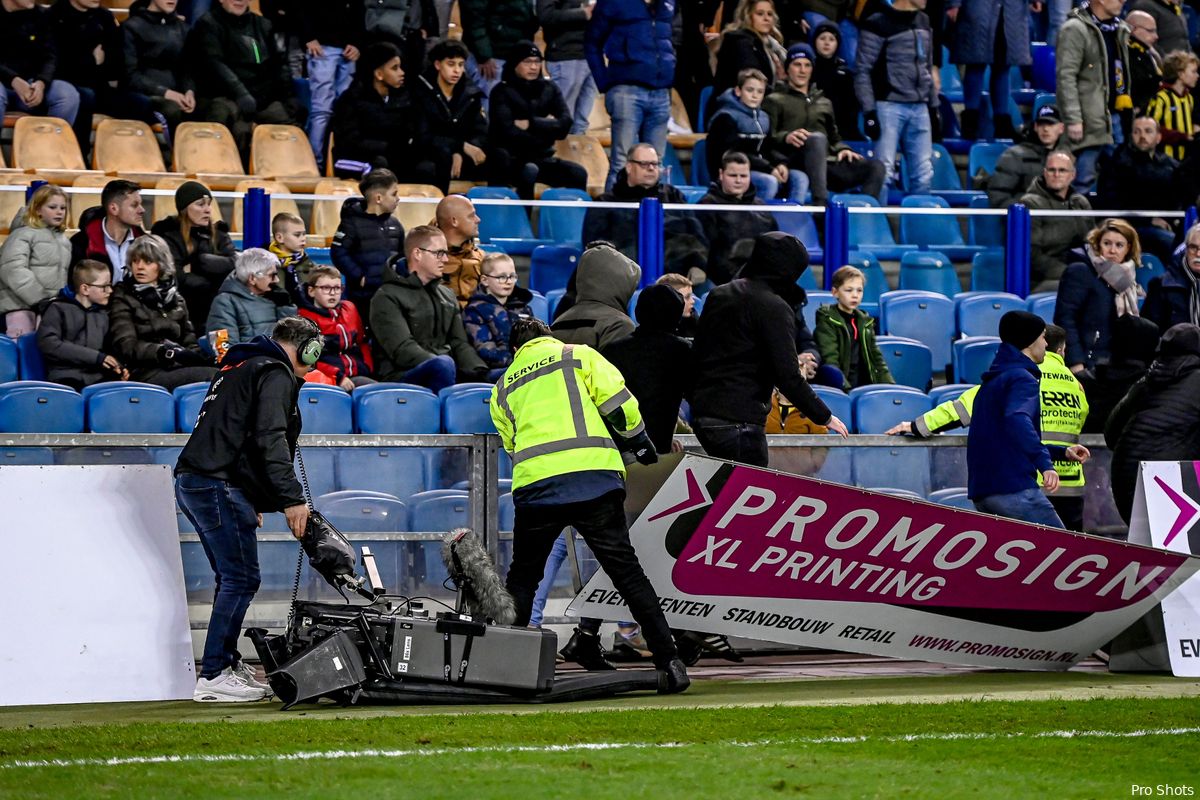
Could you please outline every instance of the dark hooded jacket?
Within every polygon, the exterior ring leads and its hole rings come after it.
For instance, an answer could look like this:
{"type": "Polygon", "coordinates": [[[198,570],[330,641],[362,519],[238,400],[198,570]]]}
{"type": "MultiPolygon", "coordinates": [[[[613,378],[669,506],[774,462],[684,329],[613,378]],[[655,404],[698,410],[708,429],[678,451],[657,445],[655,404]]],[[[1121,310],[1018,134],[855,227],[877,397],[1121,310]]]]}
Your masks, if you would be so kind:
{"type": "Polygon", "coordinates": [[[74,85],[95,88],[110,82],[121,82],[125,80],[123,35],[111,10],[101,7],[79,11],[67,0],[59,0],[48,12],[58,55],[55,77],[74,85]],[[104,49],[104,62],[98,65],[93,52],[98,46],[104,49]]]}
{"type": "Polygon", "coordinates": [[[751,169],[758,172],[770,172],[774,165],[784,161],[783,157],[774,153],[768,145],[768,138],[771,132],[771,120],[762,108],[750,108],[737,97],[732,90],[727,90],[714,101],[715,111],[712,117],[707,138],[707,164],[710,175],[716,176],[720,169],[723,156],[726,151],[733,150],[746,154],[751,162],[751,169]]]}
{"type": "Polygon", "coordinates": [[[390,214],[371,214],[366,211],[366,200],[360,197],[352,197],[344,202],[341,211],[341,221],[331,244],[330,254],[334,266],[342,272],[346,279],[349,299],[361,306],[369,300],[382,284],[389,260],[402,254],[405,232],[400,222],[390,214]]]}
{"type": "Polygon", "coordinates": [[[1189,323],[1172,326],[1162,337],[1156,358],[1145,377],[1136,383],[1110,416],[1105,431],[1105,439],[1112,452],[1112,485],[1114,498],[1121,516],[1129,522],[1140,461],[1200,461],[1200,328],[1189,323]]]}
{"type": "Polygon", "coordinates": [[[584,60],[584,34],[588,24],[588,17],[583,8],[590,0],[537,0],[537,11],[546,44],[546,61],[584,60]]]}
{"type": "Polygon", "coordinates": [[[431,67],[415,81],[414,93],[415,111],[419,124],[417,139],[421,145],[448,156],[463,152],[463,143],[468,142],[482,149],[486,146],[488,123],[483,111],[483,92],[465,74],[454,87],[448,100],[438,86],[436,70],[431,67]]]}
{"type": "Polygon", "coordinates": [[[184,50],[188,28],[183,18],[174,13],[166,14],[150,10],[147,0],[143,0],[131,7],[129,18],[119,27],[124,37],[124,65],[128,88],[151,97],[163,97],[168,90],[186,92],[195,88],[184,57],[184,50]]]}
{"type": "Polygon", "coordinates": [[[206,98],[226,98],[236,101],[246,98],[255,102],[260,109],[276,101],[293,101],[291,78],[286,59],[278,48],[271,24],[261,16],[248,11],[241,15],[232,15],[215,3],[210,11],[195,21],[187,41],[189,63],[204,65],[194,72],[198,94],[206,98]]]}
{"type": "Polygon", "coordinates": [[[534,5],[530,0],[459,0],[464,42],[478,61],[483,62],[494,57],[504,59],[508,50],[518,41],[532,39],[539,27],[534,5]]]}
{"type": "Polygon", "coordinates": [[[1161,333],[1154,323],[1142,317],[1125,315],[1116,320],[1113,327],[1111,358],[1107,364],[1098,365],[1090,377],[1086,372],[1079,377],[1087,395],[1089,410],[1082,433],[1103,433],[1109,416],[1117,405],[1137,381],[1144,377],[1153,359],[1161,333]]]}
{"type": "Polygon", "coordinates": [[[816,56],[811,81],[813,86],[821,90],[825,97],[838,99],[834,106],[836,124],[841,136],[847,140],[856,141],[867,138],[859,131],[858,120],[860,108],[854,89],[854,73],[852,68],[839,53],[842,39],[841,31],[836,23],[827,21],[819,24],[813,28],[810,39],[816,56]],[[839,49],[831,57],[825,57],[816,52],[815,45],[816,37],[822,33],[831,33],[838,39],[839,49]]]}
{"type": "Polygon", "coordinates": [[[1172,259],[1166,266],[1165,273],[1151,280],[1148,286],[1146,300],[1140,313],[1143,317],[1156,323],[1161,331],[1165,333],[1171,327],[1182,322],[1192,322],[1190,300],[1193,292],[1200,291],[1200,287],[1189,275],[1189,269],[1186,265],[1187,254],[1185,245],[1180,245],[1176,250],[1172,259]]]}
{"type": "Polygon", "coordinates": [[[1033,181],[1042,175],[1045,158],[1052,151],[1071,152],[1065,135],[1059,137],[1059,141],[1051,148],[1045,147],[1037,137],[1033,126],[1029,126],[1024,139],[1002,153],[991,176],[987,178],[985,187],[988,197],[989,205],[994,208],[1006,208],[1015,203],[1030,190],[1033,181]]]}
{"type": "Polygon", "coordinates": [[[632,333],[635,325],[627,313],[628,304],[641,278],[641,268],[632,260],[606,244],[587,249],[580,258],[576,272],[576,300],[574,305],[556,318],[551,328],[555,337],[568,344],[584,344],[601,351],[609,344],[632,333]]]}
{"type": "Polygon", "coordinates": [[[639,296],[636,307],[638,326],[632,334],[616,340],[605,346],[601,353],[623,374],[626,386],[637,400],[649,436],[659,454],[669,453],[682,401],[690,384],[690,345],[675,334],[684,310],[684,298],[672,287],[665,285],[653,285],[644,289],[639,296]]]}
{"type": "Polygon", "coordinates": [[[86,309],[80,304],[71,288],[63,288],[49,304],[43,314],[37,330],[37,343],[46,367],[47,380],[79,386],[87,386],[116,376],[101,367],[106,355],[103,351],[109,327],[108,308],[94,304],[86,309]]]}
{"type": "Polygon", "coordinates": [[[585,33],[585,55],[599,92],[603,93],[618,85],[633,85],[651,89],[669,88],[674,83],[676,67],[675,43],[679,41],[682,33],[682,15],[678,13],[679,0],[606,0],[597,4],[585,33]]]}
{"type": "Polygon", "coordinates": [[[164,343],[170,342],[193,351],[198,350],[197,337],[188,316],[187,307],[179,293],[173,278],[162,279],[158,284],[138,285],[130,273],[115,288],[109,304],[110,329],[109,334],[109,350],[130,372],[131,380],[140,380],[150,373],[157,373],[163,366],[159,359],[164,343]]]}
{"type": "Polygon", "coordinates": [[[742,29],[735,29],[724,32],[716,60],[716,70],[714,82],[714,93],[723,93],[737,85],[737,76],[740,71],[746,69],[757,69],[766,77],[768,91],[775,81],[775,67],[761,38],[753,31],[742,29]]]}
{"type": "Polygon", "coordinates": [[[407,87],[391,89],[386,100],[376,91],[369,75],[362,74],[358,77],[344,93],[334,101],[331,127],[334,142],[333,159],[365,162],[375,167],[385,167],[402,176],[410,166],[405,160],[409,154],[417,124],[415,119],[412,96],[407,87]]]}
{"type": "Polygon", "coordinates": [[[229,226],[223,221],[216,221],[213,227],[215,237],[205,228],[191,228],[190,237],[193,248],[190,254],[184,242],[178,215],[161,219],[153,225],[151,232],[163,238],[168,246],[177,270],[179,288],[187,304],[189,316],[198,330],[204,330],[210,307],[224,280],[233,270],[236,250],[229,233],[229,226]]]}
{"type": "MultiPolygon", "coordinates": [[[[1097,207],[1105,209],[1156,210],[1170,210],[1183,208],[1188,199],[1186,195],[1190,186],[1177,178],[1181,163],[1159,151],[1141,152],[1127,142],[1110,153],[1103,153],[1098,160],[1097,207]]],[[[1146,219],[1134,220],[1139,225],[1146,224],[1146,219]]]]}
{"type": "Polygon", "coordinates": [[[712,182],[709,187],[708,193],[697,202],[702,205],[735,205],[758,206],[762,209],[733,212],[716,211],[699,214],[699,219],[703,225],[708,243],[708,255],[705,268],[708,278],[716,284],[722,284],[731,280],[748,257],[754,242],[760,234],[779,229],[777,221],[766,205],[756,194],[754,186],[750,185],[745,193],[738,197],[725,193],[718,182],[712,182]]]}
{"type": "Polygon", "coordinates": [[[532,42],[522,42],[514,50],[514,57],[507,58],[502,73],[502,81],[492,90],[489,101],[489,141],[492,146],[505,149],[515,160],[522,162],[539,161],[553,156],[555,143],[569,134],[572,123],[572,115],[559,88],[549,79],[541,76],[531,81],[518,78],[515,73],[516,60],[515,53],[529,53],[533,47],[532,42]],[[528,121],[529,127],[523,130],[514,125],[517,120],[528,121]]]}
{"type": "Polygon", "coordinates": [[[707,297],[693,346],[694,386],[690,399],[693,417],[707,417],[755,425],[765,425],[773,389],[777,387],[806,417],[824,426],[832,414],[801,375],[797,359],[795,308],[804,301],[796,282],[808,266],[808,252],[796,238],[776,231],[758,236],[751,258],[737,279],[712,290],[707,297]]]}
{"type": "Polygon", "coordinates": [[[226,481],[242,490],[259,513],[279,512],[288,507],[304,503],[304,494],[293,467],[297,441],[303,425],[297,404],[302,384],[296,377],[286,352],[267,336],[258,336],[250,341],[233,346],[226,355],[199,412],[199,419],[177,462],[175,474],[197,474],[226,481]]]}

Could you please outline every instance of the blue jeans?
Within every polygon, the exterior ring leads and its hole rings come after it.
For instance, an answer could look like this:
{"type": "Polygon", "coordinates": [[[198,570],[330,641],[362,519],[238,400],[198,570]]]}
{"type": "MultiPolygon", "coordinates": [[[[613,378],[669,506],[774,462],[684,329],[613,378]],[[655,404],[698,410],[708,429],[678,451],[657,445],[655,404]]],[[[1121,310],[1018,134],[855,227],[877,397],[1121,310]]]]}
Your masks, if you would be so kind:
{"type": "Polygon", "coordinates": [[[7,110],[22,111],[34,113],[42,109],[46,115],[60,118],[71,124],[75,122],[80,106],[80,94],[73,85],[62,81],[54,80],[46,89],[43,104],[36,109],[31,109],[9,88],[0,91],[0,117],[3,117],[7,110]]]}
{"type": "Polygon", "coordinates": [[[530,626],[539,627],[542,622],[546,603],[554,585],[557,574],[567,557],[566,531],[555,540],[555,542],[547,560],[542,580],[538,586],[534,597],[530,620],[530,626]]]}
{"type": "Polygon", "coordinates": [[[1010,494],[992,495],[972,500],[978,511],[999,516],[1054,528],[1063,529],[1063,524],[1049,500],[1040,488],[1033,488],[1010,494]]]}
{"type": "Polygon", "coordinates": [[[789,168],[788,180],[786,187],[786,199],[797,204],[804,204],[809,198],[810,185],[811,185],[809,176],[803,171],[797,168],[789,168]]]}
{"type": "Polygon", "coordinates": [[[436,393],[442,389],[455,384],[457,371],[455,363],[450,355],[439,355],[425,361],[404,373],[400,378],[400,382],[413,383],[428,388],[436,393]]]}
{"type": "Polygon", "coordinates": [[[885,166],[885,179],[880,195],[881,204],[886,205],[889,182],[895,174],[897,149],[901,147],[909,168],[910,182],[909,194],[929,194],[933,175],[932,152],[932,132],[928,107],[919,103],[900,103],[881,101],[876,104],[881,133],[877,149],[877,157],[885,166]]]}
{"type": "Polygon", "coordinates": [[[645,142],[652,145],[661,158],[665,152],[668,121],[670,117],[670,89],[651,89],[630,85],[616,85],[605,94],[605,104],[612,121],[612,142],[609,174],[606,181],[606,191],[611,189],[618,174],[626,163],[628,150],[635,144],[645,142]]]}
{"type": "Polygon", "coordinates": [[[1118,146],[1124,143],[1124,135],[1119,114],[1111,113],[1111,123],[1113,134],[1113,144],[1088,147],[1075,152],[1077,175],[1071,186],[1077,191],[1084,194],[1093,190],[1097,177],[1097,165],[1098,159],[1102,153],[1111,152],[1118,146]]]}
{"type": "Polygon", "coordinates": [[[1072,0],[1049,0],[1048,7],[1048,22],[1046,40],[1050,46],[1055,46],[1057,39],[1058,31],[1066,20],[1073,5],[1072,0]]]}
{"type": "Polygon", "coordinates": [[[322,45],[322,56],[318,58],[311,55],[307,55],[307,62],[311,95],[311,109],[308,121],[308,136],[319,167],[324,167],[326,151],[326,135],[335,99],[348,89],[354,77],[356,65],[342,54],[342,48],[322,45]]]}
{"type": "Polygon", "coordinates": [[[750,177],[751,183],[755,189],[757,197],[765,201],[773,199],[778,195],[780,187],[780,182],[773,174],[756,171],[752,171],[750,177]]]}
{"type": "Polygon", "coordinates": [[[236,644],[246,612],[260,584],[260,576],[257,543],[257,521],[255,509],[240,489],[222,480],[204,476],[184,473],[177,477],[175,483],[176,498],[181,508],[198,533],[203,548],[216,577],[216,589],[202,659],[200,677],[211,679],[240,660],[236,644]]]}
{"type": "Polygon", "coordinates": [[[488,103],[492,89],[501,81],[505,60],[494,56],[492,60],[495,64],[497,70],[495,79],[491,80],[485,79],[479,69],[478,63],[474,55],[470,55],[467,60],[466,65],[467,76],[484,92],[483,106],[486,113],[488,109],[488,103]]]}
{"type": "Polygon", "coordinates": [[[577,59],[573,60],[547,62],[546,67],[550,78],[560,90],[572,117],[572,126],[569,134],[586,134],[589,128],[589,119],[597,93],[597,88],[586,60],[577,59]]]}

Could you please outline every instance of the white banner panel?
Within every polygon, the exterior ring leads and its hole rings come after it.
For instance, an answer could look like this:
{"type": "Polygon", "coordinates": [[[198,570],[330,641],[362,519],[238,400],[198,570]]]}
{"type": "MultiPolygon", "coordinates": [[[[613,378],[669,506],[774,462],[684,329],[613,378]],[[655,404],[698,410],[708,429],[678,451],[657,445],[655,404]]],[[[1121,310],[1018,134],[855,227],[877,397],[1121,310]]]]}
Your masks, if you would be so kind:
{"type": "Polygon", "coordinates": [[[0,705],[19,705],[191,699],[195,675],[170,467],[163,465],[119,466],[0,466],[0,493],[5,509],[0,544],[6,572],[0,584],[0,705]]]}

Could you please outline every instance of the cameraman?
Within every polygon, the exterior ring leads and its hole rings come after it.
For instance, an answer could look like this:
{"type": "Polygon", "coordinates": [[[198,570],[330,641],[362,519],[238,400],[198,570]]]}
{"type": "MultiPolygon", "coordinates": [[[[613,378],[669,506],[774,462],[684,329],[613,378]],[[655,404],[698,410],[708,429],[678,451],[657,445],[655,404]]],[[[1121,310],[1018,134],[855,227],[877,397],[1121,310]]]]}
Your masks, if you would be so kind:
{"type": "Polygon", "coordinates": [[[216,590],[194,700],[200,702],[241,702],[265,699],[270,694],[268,685],[258,681],[235,647],[245,613],[260,584],[256,531],[262,524],[262,513],[283,511],[292,534],[298,539],[305,533],[309,512],[292,464],[301,427],[298,399],[303,378],[318,360],[324,339],[312,321],[290,316],[276,323],[270,338],[261,335],[229,349],[200,409],[198,421],[176,465],[176,497],[181,508],[196,530],[216,576],[216,590]]]}
{"type": "Polygon", "coordinates": [[[645,465],[657,462],[657,456],[643,424],[636,399],[629,392],[619,371],[589,346],[565,344],[554,338],[549,328],[537,319],[514,321],[509,342],[515,358],[491,394],[491,415],[513,464],[513,494],[515,509],[513,557],[506,584],[516,603],[516,626],[528,625],[536,589],[555,540],[566,526],[578,529],[641,626],[659,672],[659,693],[678,693],[691,685],[653,588],[639,564],[630,540],[624,509],[625,487],[623,450],[645,465]]]}

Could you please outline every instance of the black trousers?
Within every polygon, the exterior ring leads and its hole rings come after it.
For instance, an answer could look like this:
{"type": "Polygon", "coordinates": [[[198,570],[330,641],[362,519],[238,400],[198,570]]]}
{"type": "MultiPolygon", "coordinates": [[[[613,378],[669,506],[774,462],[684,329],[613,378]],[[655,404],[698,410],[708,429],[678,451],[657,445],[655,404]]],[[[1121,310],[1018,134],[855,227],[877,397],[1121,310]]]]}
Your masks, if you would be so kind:
{"type": "Polygon", "coordinates": [[[1084,496],[1068,496],[1046,495],[1067,530],[1084,532],[1083,521],[1084,496]]]}
{"type": "Polygon", "coordinates": [[[497,148],[489,153],[488,164],[492,166],[490,182],[494,185],[512,186],[522,199],[533,199],[535,182],[540,182],[554,188],[569,188],[587,190],[587,172],[581,165],[554,157],[530,160],[501,148],[497,148]]]}
{"type": "Polygon", "coordinates": [[[551,506],[518,504],[515,509],[513,556],[506,582],[507,588],[516,601],[516,626],[528,625],[536,591],[555,540],[566,527],[573,527],[581,534],[629,608],[633,619],[640,625],[656,665],[661,668],[678,654],[656,593],[638,561],[630,541],[624,508],[624,490],[614,490],[592,500],[551,506]]]}
{"type": "Polygon", "coordinates": [[[702,447],[707,455],[756,467],[769,467],[769,454],[764,426],[707,417],[694,417],[692,427],[702,447]]]}

